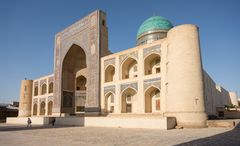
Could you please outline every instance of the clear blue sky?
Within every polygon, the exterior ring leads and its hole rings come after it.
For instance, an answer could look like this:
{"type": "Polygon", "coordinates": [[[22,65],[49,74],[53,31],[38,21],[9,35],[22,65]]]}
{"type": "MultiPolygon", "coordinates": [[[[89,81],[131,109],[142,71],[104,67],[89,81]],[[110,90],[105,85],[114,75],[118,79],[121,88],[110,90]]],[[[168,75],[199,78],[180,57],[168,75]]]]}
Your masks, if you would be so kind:
{"type": "Polygon", "coordinates": [[[203,63],[204,67],[214,80],[217,83],[229,90],[237,91],[240,95],[240,0],[200,0],[196,1],[190,0],[170,0],[166,1],[156,0],[147,0],[143,1],[131,0],[112,1],[108,0],[41,0],[0,0],[0,102],[6,102],[19,99],[20,80],[25,78],[34,79],[53,72],[53,63],[54,35],[68,26],[96,9],[101,9],[107,13],[107,21],[109,29],[109,47],[112,52],[117,52],[135,46],[136,35],[138,28],[145,19],[154,15],[159,15],[167,18],[175,25],[190,23],[197,24],[200,28],[200,34],[203,63]]]}

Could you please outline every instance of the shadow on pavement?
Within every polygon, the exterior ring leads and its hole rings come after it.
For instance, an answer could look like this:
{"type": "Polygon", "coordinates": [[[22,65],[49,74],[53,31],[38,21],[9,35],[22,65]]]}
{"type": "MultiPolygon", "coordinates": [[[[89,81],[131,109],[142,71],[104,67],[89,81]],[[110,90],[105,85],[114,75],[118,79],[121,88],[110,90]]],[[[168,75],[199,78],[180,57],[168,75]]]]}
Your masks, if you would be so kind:
{"type": "Polygon", "coordinates": [[[29,130],[45,129],[59,128],[74,127],[82,127],[80,126],[63,126],[55,125],[57,126],[47,125],[32,125],[32,127],[28,127],[25,125],[7,125],[6,123],[6,126],[0,126],[0,132],[14,131],[29,130]]]}
{"type": "Polygon", "coordinates": [[[208,137],[195,140],[184,143],[177,145],[178,146],[240,146],[240,123],[237,124],[235,128],[230,131],[223,133],[208,137]]]}

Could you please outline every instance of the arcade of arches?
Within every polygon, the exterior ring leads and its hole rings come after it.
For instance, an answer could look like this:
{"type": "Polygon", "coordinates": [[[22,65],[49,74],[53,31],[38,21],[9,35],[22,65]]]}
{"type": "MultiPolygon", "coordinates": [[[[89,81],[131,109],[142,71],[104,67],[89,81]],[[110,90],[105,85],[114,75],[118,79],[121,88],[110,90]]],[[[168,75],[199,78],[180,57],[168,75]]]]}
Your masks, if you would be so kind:
{"type": "Polygon", "coordinates": [[[47,106],[45,102],[46,101],[42,101],[41,103],[40,101],[39,107],[37,103],[34,103],[33,106],[33,110],[32,115],[35,116],[50,116],[52,115],[53,101],[48,101],[47,106]]]}
{"type": "Polygon", "coordinates": [[[112,63],[110,57],[107,57],[106,60],[108,63],[104,68],[104,73],[103,85],[108,90],[101,96],[104,96],[102,106],[103,111],[106,113],[161,113],[161,109],[160,90],[161,60],[160,53],[158,52],[151,52],[141,58],[129,54],[137,54],[132,52],[126,55],[118,55],[113,54],[111,58],[118,58],[120,56],[126,56],[126,57],[118,60],[119,62],[112,63]],[[143,84],[144,89],[139,88],[140,84],[143,84]],[[115,93],[116,90],[120,90],[120,92],[115,93]]]}

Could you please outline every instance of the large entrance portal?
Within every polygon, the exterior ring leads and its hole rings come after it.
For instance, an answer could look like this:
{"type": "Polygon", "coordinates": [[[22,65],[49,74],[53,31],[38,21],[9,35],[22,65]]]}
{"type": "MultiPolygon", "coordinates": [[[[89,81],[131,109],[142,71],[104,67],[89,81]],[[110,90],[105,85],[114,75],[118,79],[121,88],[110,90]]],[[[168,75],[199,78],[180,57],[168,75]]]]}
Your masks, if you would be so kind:
{"type": "Polygon", "coordinates": [[[62,68],[62,105],[61,112],[64,113],[75,114],[76,111],[83,111],[84,109],[83,101],[79,102],[78,97],[78,95],[76,99],[77,92],[84,92],[85,97],[83,98],[86,99],[87,87],[86,89],[87,76],[86,78],[87,72],[86,55],[83,49],[79,46],[74,44],[71,47],[64,58],[62,68]]]}
{"type": "Polygon", "coordinates": [[[55,45],[54,60],[54,81],[53,110],[53,116],[62,116],[70,114],[74,114],[77,112],[85,112],[85,115],[98,115],[100,111],[100,76],[101,70],[100,65],[101,61],[101,57],[108,55],[110,52],[108,49],[108,32],[105,13],[99,10],[97,10],[80,20],[70,26],[62,31],[56,34],[55,45]],[[86,89],[82,88],[82,85],[85,85],[86,89]],[[81,86],[77,86],[79,82],[81,86]],[[66,113],[68,114],[61,114],[66,113]]]}

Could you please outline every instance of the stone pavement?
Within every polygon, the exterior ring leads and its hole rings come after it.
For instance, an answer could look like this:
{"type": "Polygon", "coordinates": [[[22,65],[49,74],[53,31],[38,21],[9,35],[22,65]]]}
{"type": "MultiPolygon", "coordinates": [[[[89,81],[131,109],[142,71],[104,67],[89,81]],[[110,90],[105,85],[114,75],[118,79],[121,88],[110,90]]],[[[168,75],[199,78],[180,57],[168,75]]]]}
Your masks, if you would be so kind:
{"type": "Polygon", "coordinates": [[[213,128],[191,129],[158,130],[140,129],[114,128],[83,127],[64,127],[56,126],[58,127],[46,126],[33,126],[32,128],[28,128],[25,126],[0,124],[0,146],[12,146],[16,145],[21,146],[76,146],[130,146],[154,146],[177,145],[204,145],[208,146],[213,145],[219,146],[223,145],[230,146],[240,146],[240,127],[239,123],[235,128],[213,128]]]}

